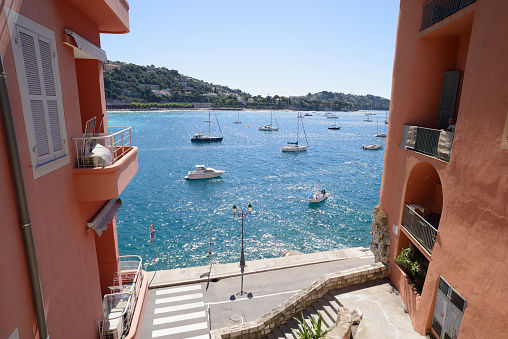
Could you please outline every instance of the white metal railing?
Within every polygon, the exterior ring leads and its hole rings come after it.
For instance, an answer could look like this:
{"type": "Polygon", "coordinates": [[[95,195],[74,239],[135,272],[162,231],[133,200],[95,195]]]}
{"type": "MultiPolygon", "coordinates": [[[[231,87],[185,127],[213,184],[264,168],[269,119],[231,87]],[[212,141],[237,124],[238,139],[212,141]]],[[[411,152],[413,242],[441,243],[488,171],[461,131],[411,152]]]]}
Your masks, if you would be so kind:
{"type": "Polygon", "coordinates": [[[119,267],[120,271],[116,273],[113,282],[113,286],[110,286],[111,291],[117,291],[117,292],[105,295],[103,299],[103,318],[95,321],[98,321],[99,338],[104,339],[119,339],[128,334],[131,324],[132,319],[140,292],[143,279],[142,270],[142,260],[140,256],[132,255],[119,257],[119,267]]]}
{"type": "Polygon", "coordinates": [[[113,164],[124,155],[132,148],[131,127],[108,127],[108,133],[99,133],[98,135],[90,137],[73,137],[77,156],[77,161],[78,167],[84,168],[105,167],[113,164]]]}
{"type": "Polygon", "coordinates": [[[438,230],[435,228],[426,220],[421,216],[410,206],[404,205],[403,219],[402,224],[418,241],[431,255],[432,253],[433,247],[436,239],[438,230]]]}

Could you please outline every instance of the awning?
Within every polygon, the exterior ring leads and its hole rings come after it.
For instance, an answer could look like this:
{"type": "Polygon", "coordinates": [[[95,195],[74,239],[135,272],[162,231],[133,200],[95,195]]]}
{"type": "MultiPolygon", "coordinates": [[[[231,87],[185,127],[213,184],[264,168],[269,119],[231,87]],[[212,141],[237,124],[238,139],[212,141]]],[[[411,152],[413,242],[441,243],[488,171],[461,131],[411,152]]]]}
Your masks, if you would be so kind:
{"type": "Polygon", "coordinates": [[[116,215],[122,203],[121,199],[117,197],[108,201],[102,208],[87,224],[87,228],[92,228],[96,231],[99,236],[101,236],[101,233],[107,229],[107,226],[116,215]]]}
{"type": "Polygon", "coordinates": [[[64,44],[65,44],[74,48],[74,57],[77,59],[97,59],[105,62],[107,61],[106,52],[92,43],[71,30],[66,28],[64,33],[71,38],[64,40],[64,44]]]}

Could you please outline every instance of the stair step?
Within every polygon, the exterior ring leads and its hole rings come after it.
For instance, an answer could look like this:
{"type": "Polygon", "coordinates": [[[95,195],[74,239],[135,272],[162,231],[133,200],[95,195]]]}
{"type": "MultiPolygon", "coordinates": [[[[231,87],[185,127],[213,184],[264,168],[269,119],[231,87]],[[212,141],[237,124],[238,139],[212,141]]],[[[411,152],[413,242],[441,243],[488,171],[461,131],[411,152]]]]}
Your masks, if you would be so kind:
{"type": "MultiPolygon", "coordinates": [[[[311,316],[305,309],[303,312],[304,320],[308,327],[312,327],[312,322],[311,324],[310,317],[311,316]]],[[[312,314],[312,311],[311,312],[312,314]]]]}
{"type": "Polygon", "coordinates": [[[325,298],[322,298],[317,301],[323,308],[328,316],[334,323],[336,322],[338,317],[337,316],[338,312],[330,304],[325,298]]]}
{"type": "Polygon", "coordinates": [[[336,298],[328,293],[323,296],[323,297],[333,308],[336,314],[338,314],[339,308],[340,307],[342,307],[340,303],[338,302],[336,298]]]}
{"type": "Polygon", "coordinates": [[[277,328],[275,328],[274,332],[276,335],[278,339],[285,339],[285,335],[283,331],[281,330],[280,326],[277,328]]]}
{"type": "Polygon", "coordinates": [[[273,333],[275,332],[272,332],[267,334],[267,339],[278,339],[278,336],[273,333]]]}
{"type": "Polygon", "coordinates": [[[282,324],[280,327],[284,334],[286,339],[294,339],[296,338],[294,334],[291,329],[286,325],[288,324],[282,324]]]}
{"type": "Polygon", "coordinates": [[[329,291],[329,293],[339,305],[340,307],[344,307],[342,303],[341,304],[340,299],[339,301],[341,293],[340,290],[331,290],[333,291],[329,291]]]}
{"type": "Polygon", "coordinates": [[[313,308],[317,310],[318,314],[321,315],[323,322],[327,329],[328,328],[334,327],[335,323],[328,315],[325,310],[323,306],[320,303],[316,302],[312,304],[313,308]]]}
{"type": "MultiPolygon", "coordinates": [[[[293,330],[298,331],[298,332],[302,330],[302,328],[298,322],[296,320],[292,319],[291,318],[286,324],[290,329],[294,334],[293,330]]],[[[296,334],[293,336],[297,337],[296,334]]]]}

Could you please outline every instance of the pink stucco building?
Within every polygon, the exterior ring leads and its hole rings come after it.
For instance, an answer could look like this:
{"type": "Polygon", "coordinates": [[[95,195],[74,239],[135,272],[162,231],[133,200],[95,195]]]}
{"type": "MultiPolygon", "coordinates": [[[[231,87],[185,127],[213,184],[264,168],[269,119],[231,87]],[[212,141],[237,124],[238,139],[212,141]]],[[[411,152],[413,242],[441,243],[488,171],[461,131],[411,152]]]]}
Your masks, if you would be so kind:
{"type": "Polygon", "coordinates": [[[505,338],[508,332],[508,307],[506,303],[508,274],[508,68],[508,2],[493,0],[401,0],[395,56],[388,133],[379,208],[387,214],[391,237],[390,254],[391,280],[401,294],[416,330],[422,334],[430,331],[438,338],[505,338]],[[410,248],[428,268],[421,294],[415,292],[406,274],[393,260],[404,248],[410,248]],[[447,131],[450,117],[456,119],[455,132],[447,131]]]}
{"type": "Polygon", "coordinates": [[[120,257],[118,253],[115,214],[121,202],[117,198],[138,170],[137,149],[131,142],[131,129],[110,127],[107,121],[101,63],[106,60],[105,52],[100,49],[100,33],[127,33],[129,29],[129,4],[124,0],[4,0],[0,8],[0,52],[5,76],[0,79],[0,100],[3,120],[0,125],[0,214],[2,218],[0,244],[1,270],[0,287],[0,338],[92,338],[99,337],[99,330],[110,333],[110,338],[123,332],[127,337],[139,336],[141,316],[146,300],[147,284],[138,256],[120,257]]]}

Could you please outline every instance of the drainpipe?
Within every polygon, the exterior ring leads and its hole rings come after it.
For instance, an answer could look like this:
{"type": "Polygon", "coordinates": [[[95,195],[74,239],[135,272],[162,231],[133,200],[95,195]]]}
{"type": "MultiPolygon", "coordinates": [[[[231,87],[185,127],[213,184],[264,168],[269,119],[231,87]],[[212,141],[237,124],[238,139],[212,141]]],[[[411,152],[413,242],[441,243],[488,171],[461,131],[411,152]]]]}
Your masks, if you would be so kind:
{"type": "Polygon", "coordinates": [[[0,107],[2,114],[3,124],[10,162],[13,183],[16,195],[19,217],[24,243],[25,252],[30,279],[33,299],[40,339],[49,339],[46,321],[42,291],[39,275],[29,213],[22,173],[11,108],[8,93],[6,81],[6,75],[4,71],[2,57],[0,53],[0,107]]]}

